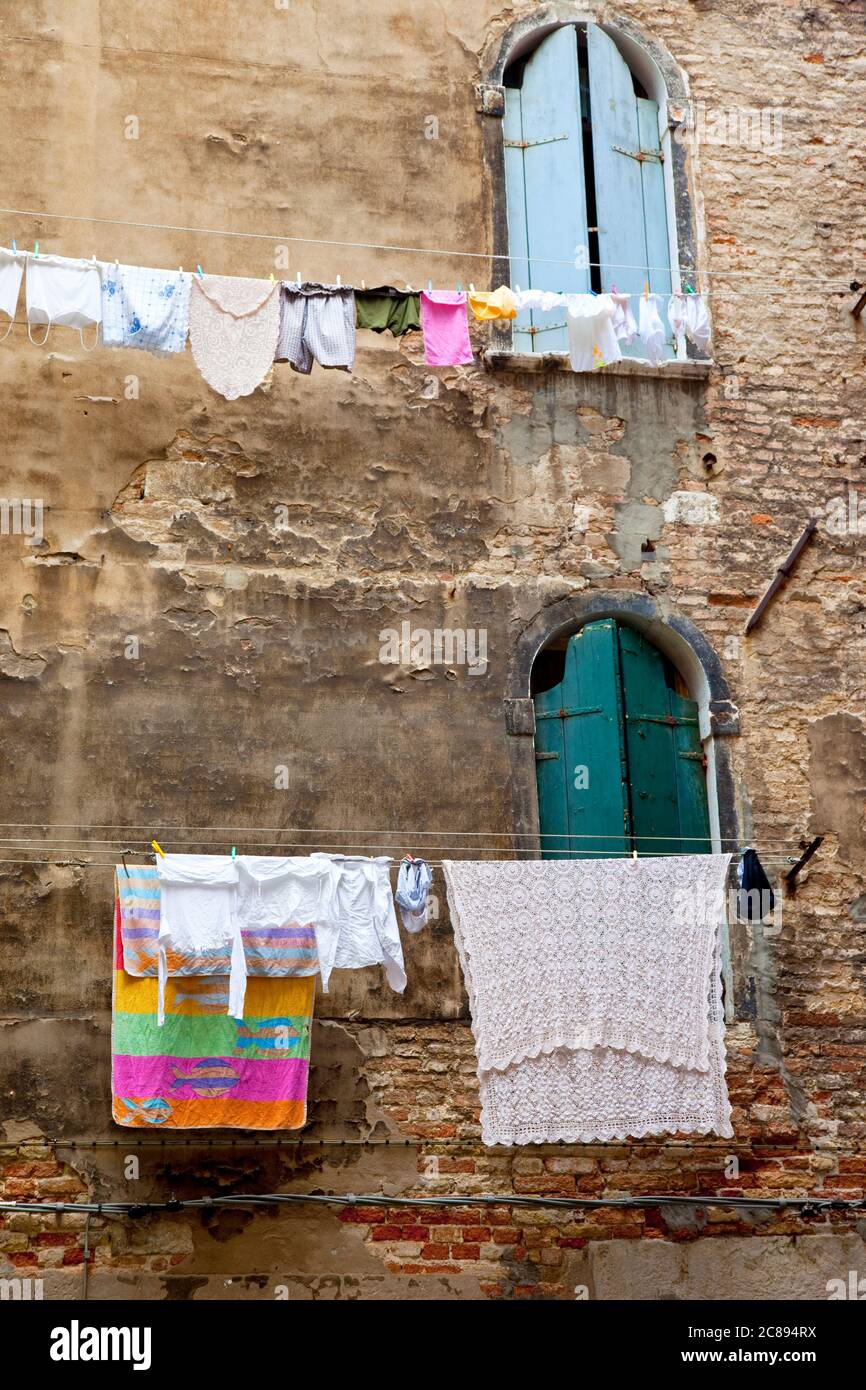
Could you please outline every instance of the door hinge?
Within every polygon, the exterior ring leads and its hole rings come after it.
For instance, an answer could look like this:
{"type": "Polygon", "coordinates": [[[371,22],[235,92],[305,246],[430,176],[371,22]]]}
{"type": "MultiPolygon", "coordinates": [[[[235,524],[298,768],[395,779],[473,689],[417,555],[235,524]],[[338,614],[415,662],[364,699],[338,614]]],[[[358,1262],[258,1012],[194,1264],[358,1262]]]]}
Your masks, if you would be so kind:
{"type": "Polygon", "coordinates": [[[616,152],[634,159],[639,162],[656,161],[660,163],[664,163],[664,157],[663,152],[644,150],[633,151],[617,145],[612,145],[611,148],[616,152]]]}
{"type": "Polygon", "coordinates": [[[569,137],[568,132],[547,137],[531,140],[515,140],[505,139],[503,144],[507,147],[526,149],[532,147],[563,140],[567,140],[569,137]]]}

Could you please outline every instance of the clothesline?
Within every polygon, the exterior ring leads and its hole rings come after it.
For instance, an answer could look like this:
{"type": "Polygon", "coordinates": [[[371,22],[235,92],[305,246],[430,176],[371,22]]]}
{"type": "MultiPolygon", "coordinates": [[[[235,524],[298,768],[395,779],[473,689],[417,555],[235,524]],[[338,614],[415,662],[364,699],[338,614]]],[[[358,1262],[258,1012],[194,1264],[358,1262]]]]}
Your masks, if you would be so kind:
{"type": "MultiPolygon", "coordinates": [[[[159,823],[158,828],[163,834],[188,833],[200,831],[227,836],[249,834],[350,836],[359,834],[369,838],[379,837],[419,839],[429,837],[470,838],[499,837],[611,840],[611,834],[598,834],[504,830],[493,829],[470,831],[455,829],[367,829],[359,827],[344,829],[325,827],[170,825],[159,823]]],[[[48,823],[0,823],[0,831],[10,829],[57,830],[118,830],[124,832],[124,838],[102,842],[112,844],[129,843],[125,832],[139,830],[154,834],[154,823],[48,823]]],[[[708,836],[638,836],[629,837],[634,839],[668,841],[672,838],[706,843],[708,836]]],[[[761,838],[761,845],[773,843],[788,845],[793,836],[779,837],[761,838]]],[[[722,845],[737,845],[738,840],[722,837],[722,845]]],[[[41,840],[23,840],[18,843],[40,844],[41,840]]]]}
{"type": "MultiPolygon", "coordinates": [[[[29,209],[0,207],[0,214],[42,219],[124,227],[132,229],[224,237],[234,239],[262,240],[279,244],[311,245],[360,250],[371,250],[399,254],[426,255],[492,261],[529,262],[574,267],[574,260],[519,255],[511,252],[505,253],[463,251],[452,249],[281,235],[172,224],[164,224],[80,215],[52,213],[29,209]]],[[[603,265],[609,269],[671,273],[671,266],[649,266],[606,262],[587,262],[589,268],[603,265]]],[[[719,276],[764,275],[760,270],[730,270],[717,269],[700,271],[700,279],[711,279],[719,276]]],[[[840,280],[811,282],[816,286],[848,293],[849,284],[840,284],[840,280]]],[[[689,280],[699,274],[694,266],[680,265],[676,268],[682,277],[689,280]]],[[[779,274],[766,275],[778,284],[779,274]]],[[[21,251],[22,256],[33,254],[21,251]]]]}

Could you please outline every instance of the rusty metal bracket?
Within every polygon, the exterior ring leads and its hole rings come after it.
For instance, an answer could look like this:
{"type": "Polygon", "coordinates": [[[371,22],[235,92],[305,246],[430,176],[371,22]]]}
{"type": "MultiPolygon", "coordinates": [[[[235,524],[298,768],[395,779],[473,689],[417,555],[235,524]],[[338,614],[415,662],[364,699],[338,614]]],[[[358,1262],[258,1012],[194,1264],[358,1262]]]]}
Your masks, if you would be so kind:
{"type": "Polygon", "coordinates": [[[774,577],[757,606],[748,619],[744,631],[746,635],[756,626],[783,583],[792,570],[802,552],[813,536],[817,527],[817,518],[812,518],[809,522],[787,557],[778,568],[774,577]]]}
{"type": "Polygon", "coordinates": [[[853,292],[862,291],[858,300],[851,310],[851,314],[855,319],[859,319],[866,304],[866,288],[855,280],[850,287],[853,292]]]}
{"type": "Polygon", "coordinates": [[[525,149],[568,139],[570,134],[564,133],[532,140],[516,140],[504,139],[504,147],[525,149]]]}
{"type": "Polygon", "coordinates": [[[823,841],[824,836],[822,835],[814,838],[798,860],[794,863],[792,868],[784,875],[784,881],[793,888],[795,885],[797,877],[802,869],[809,861],[817,851],[823,841]]]}
{"type": "Polygon", "coordinates": [[[617,145],[611,145],[613,151],[634,159],[640,163],[649,161],[664,162],[664,154],[660,151],[647,151],[640,149],[637,151],[632,151],[617,145]]]}

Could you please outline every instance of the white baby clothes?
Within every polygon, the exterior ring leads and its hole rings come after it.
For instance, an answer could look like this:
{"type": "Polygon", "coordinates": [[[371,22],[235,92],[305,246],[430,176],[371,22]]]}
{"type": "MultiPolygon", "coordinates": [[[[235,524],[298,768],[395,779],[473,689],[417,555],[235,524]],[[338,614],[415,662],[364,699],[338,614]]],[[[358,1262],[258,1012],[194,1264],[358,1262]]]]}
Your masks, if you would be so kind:
{"type": "Polygon", "coordinates": [[[9,318],[10,322],[0,337],[1,342],[12,330],[23,275],[24,255],[0,247],[0,312],[9,318]]]}
{"type": "Polygon", "coordinates": [[[164,988],[168,973],[167,952],[173,948],[185,954],[199,956],[202,962],[202,973],[206,974],[207,956],[223,957],[228,947],[231,952],[228,1015],[242,1020],[246,981],[246,967],[237,908],[239,874],[234,861],[229,856],[166,854],[156,859],[161,891],[161,909],[158,945],[158,998],[157,1021],[160,1026],[164,1023],[164,988]]]}
{"type": "Polygon", "coordinates": [[[45,337],[38,341],[40,346],[47,341],[51,325],[57,324],[78,328],[84,346],[83,329],[99,324],[102,316],[100,275],[96,261],[74,260],[58,256],[39,256],[31,255],[27,258],[26,281],[26,301],[29,336],[33,342],[32,327],[36,325],[46,325],[45,337]]]}
{"type": "Polygon", "coordinates": [[[616,309],[613,299],[608,295],[571,294],[566,297],[569,353],[572,370],[579,372],[595,370],[621,360],[622,356],[612,322],[616,309]]]}
{"type": "Polygon", "coordinates": [[[637,336],[638,328],[630,305],[631,295],[612,292],[611,297],[615,305],[615,309],[612,321],[612,326],[617,339],[630,345],[637,336]]]}
{"type": "Polygon", "coordinates": [[[566,296],[558,292],[535,289],[519,290],[514,292],[515,306],[518,311],[525,310],[532,310],[544,312],[549,312],[555,308],[563,306],[566,301],[566,296]]]}
{"type": "Polygon", "coordinates": [[[648,358],[657,365],[664,360],[666,353],[666,334],[658,309],[659,296],[655,294],[641,294],[639,302],[639,334],[648,358]]]}
{"type": "Polygon", "coordinates": [[[670,297],[667,308],[668,319],[675,341],[685,332],[686,322],[686,311],[685,296],[681,293],[675,293],[670,297]]]}
{"type": "Polygon", "coordinates": [[[685,297],[686,316],[685,321],[685,331],[688,338],[702,351],[707,348],[710,336],[710,327],[707,312],[702,297],[697,294],[690,294],[685,297]]]}
{"type": "Polygon", "coordinates": [[[328,864],[331,877],[329,900],[329,919],[322,930],[317,932],[322,986],[326,993],[332,969],[357,969],[382,963],[389,984],[395,992],[402,993],[407,982],[390,878],[391,859],[386,856],[372,858],[314,853],[310,860],[328,864]]]}
{"type": "Polygon", "coordinates": [[[118,264],[101,263],[102,321],[102,335],[105,346],[139,348],[160,357],[184,351],[188,332],[191,275],[187,273],[118,264]]]}
{"type": "Polygon", "coordinates": [[[320,936],[325,938],[334,915],[332,906],[333,882],[329,864],[309,857],[264,857],[241,855],[236,858],[239,874],[237,913],[245,946],[256,940],[256,955],[266,951],[292,961],[294,974],[301,977],[319,972],[318,941],[320,936]],[[313,927],[316,939],[316,951],[312,952],[303,937],[303,929],[313,927]]]}

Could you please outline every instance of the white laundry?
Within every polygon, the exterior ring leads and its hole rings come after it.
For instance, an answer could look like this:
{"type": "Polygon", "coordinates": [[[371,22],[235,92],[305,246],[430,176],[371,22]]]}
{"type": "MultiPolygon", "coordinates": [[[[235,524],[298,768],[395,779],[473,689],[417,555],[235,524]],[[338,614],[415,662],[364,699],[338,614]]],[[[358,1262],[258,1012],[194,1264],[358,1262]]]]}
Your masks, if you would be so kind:
{"type": "Polygon", "coordinates": [[[6,337],[12,329],[23,275],[24,255],[0,247],[0,310],[10,321],[0,340],[6,337]]]}
{"type": "MultiPolygon", "coordinates": [[[[327,936],[329,925],[334,920],[333,897],[334,882],[329,863],[309,857],[266,857],[239,855],[235,861],[239,870],[237,913],[242,934],[291,926],[313,927],[317,941],[327,936]]],[[[300,976],[318,973],[319,960],[311,960],[307,965],[301,964],[292,972],[300,976]]]]}
{"type": "Polygon", "coordinates": [[[670,297],[667,308],[668,319],[674,338],[678,338],[685,332],[686,320],[686,313],[685,296],[681,293],[675,293],[670,297]]]}
{"type": "Polygon", "coordinates": [[[315,853],[309,860],[328,863],[331,882],[328,901],[330,918],[317,934],[323,991],[327,992],[330,974],[333,969],[356,969],[377,964],[384,965],[386,977],[393,990],[402,993],[407,982],[390,878],[391,859],[385,856],[373,858],[315,853]]]}
{"type": "Polygon", "coordinates": [[[627,860],[445,861],[444,868],[453,929],[469,998],[480,1080],[482,1136],[485,1144],[595,1142],[668,1133],[732,1133],[725,1077],[724,1027],[720,990],[719,929],[724,918],[725,884],[731,855],[682,855],[627,860]]]}
{"type": "Polygon", "coordinates": [[[637,335],[638,329],[631,307],[631,295],[612,292],[611,297],[615,306],[615,310],[612,321],[612,326],[617,339],[631,345],[637,335]]]}
{"type": "Polygon", "coordinates": [[[58,256],[42,256],[28,255],[26,273],[26,303],[29,334],[33,343],[32,329],[33,325],[46,325],[46,332],[39,345],[46,343],[52,324],[58,324],[78,328],[84,346],[83,329],[101,323],[102,311],[100,273],[95,261],[74,260],[58,256]]]}
{"type": "Polygon", "coordinates": [[[664,326],[658,310],[659,295],[653,294],[641,294],[639,302],[639,334],[648,358],[657,365],[664,360],[666,353],[666,336],[664,326]]]}
{"type": "Polygon", "coordinates": [[[161,891],[161,909],[158,945],[158,998],[157,1021],[160,1026],[164,1023],[164,993],[167,974],[167,951],[173,948],[185,954],[201,956],[205,962],[208,954],[223,956],[228,948],[231,953],[228,1015],[242,1020],[247,973],[237,908],[239,875],[235,863],[230,856],[167,854],[156,858],[161,891]]]}
{"type": "Polygon", "coordinates": [[[564,306],[567,297],[558,292],[535,289],[514,291],[515,306],[517,310],[532,310],[544,312],[549,312],[555,308],[564,306]]]}
{"type": "Polygon", "coordinates": [[[404,859],[400,866],[395,894],[395,901],[399,907],[403,926],[410,933],[415,934],[424,928],[428,918],[428,896],[432,875],[429,865],[423,860],[409,860],[404,859]]]}
{"type": "Polygon", "coordinates": [[[707,312],[701,295],[695,294],[690,294],[685,297],[685,331],[688,338],[702,351],[707,348],[710,336],[710,326],[707,312]]]}
{"type": "Polygon", "coordinates": [[[566,296],[569,353],[572,370],[579,372],[595,370],[622,359],[622,355],[613,326],[613,318],[616,311],[614,300],[608,295],[572,294],[566,296]]]}

